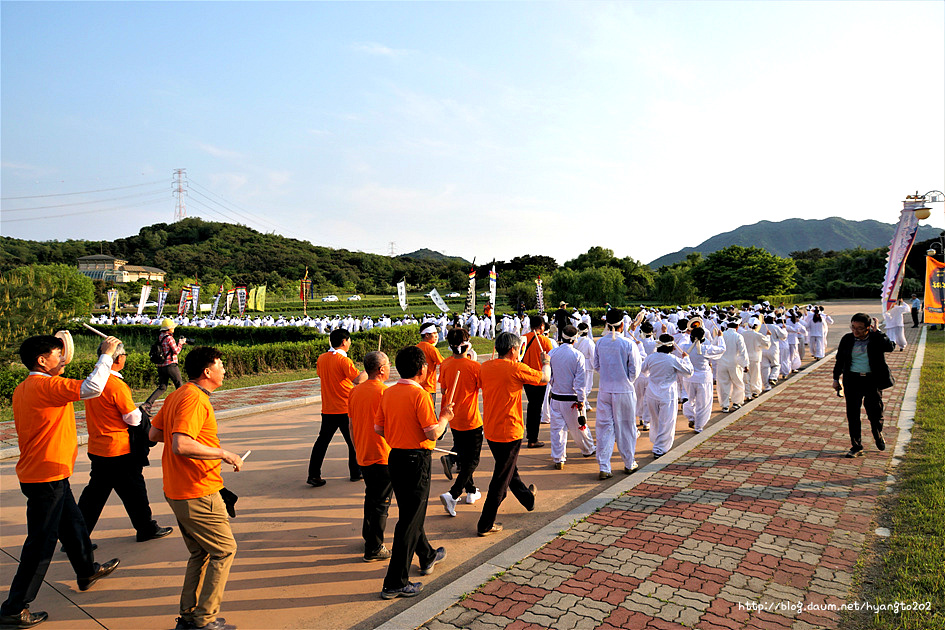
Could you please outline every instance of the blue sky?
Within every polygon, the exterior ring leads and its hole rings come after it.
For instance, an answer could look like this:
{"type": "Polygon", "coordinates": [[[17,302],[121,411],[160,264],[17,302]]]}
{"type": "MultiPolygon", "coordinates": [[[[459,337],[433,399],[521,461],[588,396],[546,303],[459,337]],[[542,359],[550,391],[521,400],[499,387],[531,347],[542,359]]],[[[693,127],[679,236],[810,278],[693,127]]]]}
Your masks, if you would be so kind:
{"type": "MultiPolygon", "coordinates": [[[[173,220],[172,172],[185,167],[190,183],[187,215],[239,223],[324,245],[380,253],[428,248],[481,261],[541,253],[565,261],[597,244],[645,262],[744,224],[770,219],[838,217],[896,222],[904,194],[945,188],[945,2],[266,2],[100,2],[3,2],[0,6],[2,235],[33,239],[112,239],[136,234],[142,226],[173,220]]],[[[945,225],[939,204],[931,223],[945,225]]]]}

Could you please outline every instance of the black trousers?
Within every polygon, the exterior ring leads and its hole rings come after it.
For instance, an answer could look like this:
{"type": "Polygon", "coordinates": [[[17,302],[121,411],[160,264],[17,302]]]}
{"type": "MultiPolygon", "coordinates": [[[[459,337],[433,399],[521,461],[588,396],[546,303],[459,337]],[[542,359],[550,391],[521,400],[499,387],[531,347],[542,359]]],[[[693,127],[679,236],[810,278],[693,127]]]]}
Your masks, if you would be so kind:
{"type": "Polygon", "coordinates": [[[383,546],[384,536],[393,489],[388,464],[377,464],[361,467],[365,485],[364,515],[362,529],[362,536],[365,542],[365,555],[375,554],[383,546]]]}
{"type": "Polygon", "coordinates": [[[88,454],[91,464],[90,480],[80,496],[78,506],[83,516],[88,532],[92,532],[113,489],[122,502],[136,532],[145,536],[153,534],[157,526],[153,520],[143,473],[143,467],[139,460],[130,453],[113,457],[106,457],[88,454]]]}
{"type": "Polygon", "coordinates": [[[355,478],[361,475],[349,429],[349,416],[345,414],[321,414],[321,424],[318,436],[312,448],[308,473],[309,478],[320,478],[322,465],[330,443],[336,431],[340,430],[348,448],[348,465],[350,477],[355,478]]]}
{"type": "Polygon", "coordinates": [[[525,419],[526,439],[530,443],[538,441],[540,426],[542,408],[547,385],[523,385],[525,396],[528,402],[525,419]]]}
{"type": "Polygon", "coordinates": [[[495,466],[488,492],[478,524],[478,531],[482,532],[490,530],[494,524],[499,507],[506,497],[509,490],[527,510],[533,509],[535,502],[535,497],[522,481],[517,471],[517,460],[521,447],[522,439],[509,442],[499,442],[487,441],[495,461],[495,466]]]}
{"type": "Polygon", "coordinates": [[[149,405],[162,396],[166,390],[169,381],[173,383],[176,389],[182,387],[182,379],[180,373],[179,364],[175,363],[165,366],[157,366],[158,376],[158,386],[147,399],[144,404],[149,405]]]}
{"type": "Polygon", "coordinates": [[[843,372],[843,383],[847,418],[852,447],[858,449],[862,448],[861,435],[861,406],[865,409],[874,439],[883,428],[884,419],[883,415],[884,407],[881,390],[876,386],[871,375],[861,376],[855,373],[843,372]]]}
{"type": "Polygon", "coordinates": [[[7,615],[17,614],[34,600],[43,582],[56,547],[57,538],[64,542],[67,555],[77,577],[86,578],[94,574],[97,570],[85,521],[75,502],[68,478],[60,480],[41,483],[21,483],[20,487],[27,500],[27,537],[21,552],[19,564],[13,579],[8,598],[0,607],[0,614],[7,615]]]}
{"type": "Polygon", "coordinates": [[[408,582],[408,573],[412,559],[415,553],[423,566],[434,560],[436,552],[427,540],[424,529],[424,525],[428,502],[431,477],[431,451],[424,449],[392,449],[389,454],[388,463],[392,484],[398,507],[398,521],[395,527],[392,554],[383,587],[387,589],[396,589],[404,587],[408,582]]]}
{"type": "Polygon", "coordinates": [[[470,430],[459,430],[451,429],[453,440],[453,450],[458,455],[444,455],[457,466],[457,472],[449,494],[455,499],[459,498],[463,492],[472,493],[476,491],[477,487],[473,479],[473,475],[479,465],[483,438],[483,431],[482,427],[470,430]]]}
{"type": "Polygon", "coordinates": [[[918,327],[919,323],[919,309],[915,307],[911,308],[911,314],[913,322],[913,327],[918,327]]]}

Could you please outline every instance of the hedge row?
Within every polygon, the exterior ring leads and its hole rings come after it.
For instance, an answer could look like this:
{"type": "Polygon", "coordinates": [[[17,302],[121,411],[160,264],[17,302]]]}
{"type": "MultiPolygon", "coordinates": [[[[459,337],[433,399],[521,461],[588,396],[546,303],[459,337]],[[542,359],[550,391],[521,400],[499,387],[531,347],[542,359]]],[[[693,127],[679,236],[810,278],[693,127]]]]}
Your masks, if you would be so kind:
{"type": "MultiPolygon", "coordinates": [[[[250,346],[245,345],[212,343],[206,339],[198,337],[196,333],[219,330],[194,328],[195,333],[192,338],[194,345],[214,345],[222,351],[228,378],[277,371],[285,371],[315,368],[318,356],[329,349],[328,335],[316,335],[317,338],[291,342],[258,343],[250,346]]],[[[418,326],[404,326],[392,328],[379,329],[353,334],[349,355],[355,363],[360,363],[367,352],[377,350],[379,337],[382,350],[392,356],[403,347],[419,342],[418,326]]],[[[144,389],[155,387],[157,383],[157,370],[145,354],[128,354],[122,374],[126,383],[133,389],[144,389]]],[[[27,377],[28,371],[19,365],[0,369],[0,404],[9,404],[16,385],[27,377]]],[[[95,362],[92,358],[76,358],[67,366],[64,376],[68,378],[83,379],[90,373],[95,362]]],[[[129,333],[128,329],[141,328],[133,326],[101,326],[100,330],[121,338],[129,333]]],[[[179,359],[182,364],[192,345],[188,344],[184,348],[179,359]]],[[[233,329],[238,330],[257,331],[262,329],[233,329]]],[[[185,335],[189,337],[190,328],[185,335]]]]}

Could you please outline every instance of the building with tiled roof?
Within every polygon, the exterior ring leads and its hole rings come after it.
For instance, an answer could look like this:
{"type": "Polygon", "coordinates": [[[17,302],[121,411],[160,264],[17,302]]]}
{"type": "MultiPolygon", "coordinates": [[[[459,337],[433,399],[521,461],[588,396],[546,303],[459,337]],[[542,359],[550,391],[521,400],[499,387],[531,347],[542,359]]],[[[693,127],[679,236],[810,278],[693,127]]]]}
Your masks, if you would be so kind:
{"type": "Polygon", "coordinates": [[[134,265],[129,265],[128,261],[107,255],[102,254],[78,257],[78,271],[94,280],[101,280],[119,283],[129,283],[141,280],[163,283],[166,275],[165,271],[154,267],[134,265]]]}

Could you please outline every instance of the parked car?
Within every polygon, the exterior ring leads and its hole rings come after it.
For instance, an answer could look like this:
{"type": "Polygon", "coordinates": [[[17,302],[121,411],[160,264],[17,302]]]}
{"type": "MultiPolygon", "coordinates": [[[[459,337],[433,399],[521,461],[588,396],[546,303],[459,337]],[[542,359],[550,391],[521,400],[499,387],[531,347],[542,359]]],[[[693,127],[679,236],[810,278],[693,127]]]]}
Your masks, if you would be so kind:
{"type": "Polygon", "coordinates": [[[452,292],[448,294],[445,297],[454,298],[460,297],[461,294],[457,292],[452,292]]]}
{"type": "Polygon", "coordinates": [[[347,301],[359,301],[362,299],[360,295],[352,295],[347,298],[347,301]]]}
{"type": "Polygon", "coordinates": [[[147,301],[149,302],[145,302],[144,306],[147,307],[157,307],[157,302],[155,301],[147,301]]]}
{"type": "Polygon", "coordinates": [[[334,302],[338,301],[338,297],[335,295],[329,295],[322,298],[321,301],[326,302],[334,302]]]}

